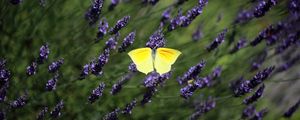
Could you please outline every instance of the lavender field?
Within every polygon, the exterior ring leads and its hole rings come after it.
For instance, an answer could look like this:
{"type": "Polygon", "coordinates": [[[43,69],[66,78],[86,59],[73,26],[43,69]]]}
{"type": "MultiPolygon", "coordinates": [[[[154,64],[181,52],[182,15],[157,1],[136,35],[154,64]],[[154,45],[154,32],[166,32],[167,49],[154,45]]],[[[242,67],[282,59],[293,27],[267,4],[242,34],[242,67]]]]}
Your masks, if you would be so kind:
{"type": "Polygon", "coordinates": [[[300,110],[297,110],[300,104],[300,0],[33,0],[0,0],[0,120],[44,120],[51,119],[74,120],[179,120],[300,120],[300,110]]]}

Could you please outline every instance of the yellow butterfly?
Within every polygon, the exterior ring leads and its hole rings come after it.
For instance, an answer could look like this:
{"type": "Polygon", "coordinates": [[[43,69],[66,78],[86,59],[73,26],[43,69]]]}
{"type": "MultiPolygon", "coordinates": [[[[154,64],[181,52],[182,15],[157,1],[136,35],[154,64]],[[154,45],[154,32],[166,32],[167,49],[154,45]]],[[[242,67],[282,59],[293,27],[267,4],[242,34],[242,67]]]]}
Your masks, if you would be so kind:
{"type": "Polygon", "coordinates": [[[140,48],[130,51],[128,54],[132,60],[135,64],[137,68],[137,70],[143,73],[147,74],[150,72],[154,71],[154,68],[159,74],[163,74],[169,72],[171,69],[171,65],[175,63],[176,60],[181,53],[180,51],[174,49],[166,48],[158,48],[154,50],[148,47],[144,48],[140,48]]]}

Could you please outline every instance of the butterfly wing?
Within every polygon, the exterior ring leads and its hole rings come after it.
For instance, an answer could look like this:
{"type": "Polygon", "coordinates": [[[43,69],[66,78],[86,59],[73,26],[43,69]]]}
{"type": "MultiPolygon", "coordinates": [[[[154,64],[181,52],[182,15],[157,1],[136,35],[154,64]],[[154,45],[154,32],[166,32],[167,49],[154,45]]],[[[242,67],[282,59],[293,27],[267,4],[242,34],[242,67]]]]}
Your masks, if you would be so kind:
{"type": "Polygon", "coordinates": [[[128,54],[132,60],[135,64],[137,68],[137,70],[141,72],[146,74],[150,72],[154,71],[153,65],[152,50],[151,48],[138,48],[140,49],[136,49],[129,52],[128,54]]]}
{"type": "Polygon", "coordinates": [[[154,66],[156,70],[159,74],[163,74],[169,72],[171,69],[171,65],[175,63],[176,60],[181,53],[180,51],[174,49],[166,48],[158,48],[156,51],[156,53],[154,61],[154,66]]]}

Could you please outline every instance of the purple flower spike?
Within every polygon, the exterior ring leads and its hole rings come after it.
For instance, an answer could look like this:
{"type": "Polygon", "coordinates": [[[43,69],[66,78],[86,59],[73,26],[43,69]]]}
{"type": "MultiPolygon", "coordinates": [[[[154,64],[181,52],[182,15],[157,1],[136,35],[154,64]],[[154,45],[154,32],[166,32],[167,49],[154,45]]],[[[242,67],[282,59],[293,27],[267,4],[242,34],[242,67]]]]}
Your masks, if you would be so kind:
{"type": "Polygon", "coordinates": [[[254,71],[259,69],[265,60],[268,54],[267,55],[267,51],[263,51],[259,56],[258,54],[258,57],[252,62],[250,71],[254,71]]]}
{"type": "Polygon", "coordinates": [[[247,45],[247,41],[246,40],[242,38],[242,40],[241,38],[238,42],[230,52],[231,54],[235,53],[242,48],[243,48],[247,45]]]}
{"type": "Polygon", "coordinates": [[[62,110],[64,106],[64,102],[61,100],[50,113],[50,116],[53,118],[57,118],[61,116],[61,110],[62,110]]]}
{"type": "Polygon", "coordinates": [[[137,72],[137,70],[136,66],[132,61],[128,67],[129,71],[133,72],[137,72]]]}
{"type": "Polygon", "coordinates": [[[162,14],[161,20],[161,24],[164,25],[170,20],[171,16],[171,11],[172,9],[171,8],[167,8],[162,14]]]}
{"type": "Polygon", "coordinates": [[[300,55],[298,55],[294,57],[289,60],[285,63],[279,66],[276,70],[276,72],[282,72],[287,70],[294,65],[296,64],[294,63],[298,63],[296,62],[300,60],[300,55]]]}
{"type": "Polygon", "coordinates": [[[203,36],[203,34],[199,25],[196,30],[192,35],[192,36],[193,41],[199,41],[203,36]]]}
{"type": "Polygon", "coordinates": [[[101,67],[103,67],[108,61],[110,54],[109,55],[110,50],[109,49],[105,49],[103,53],[98,57],[98,61],[101,67]]]}
{"type": "Polygon", "coordinates": [[[21,96],[15,100],[11,102],[10,103],[10,107],[16,109],[16,108],[20,108],[26,105],[28,101],[28,94],[26,91],[25,94],[21,96]]]}
{"type": "Polygon", "coordinates": [[[285,112],[283,116],[286,118],[288,118],[292,117],[293,113],[295,113],[297,110],[300,104],[300,99],[296,104],[292,106],[285,112]]]}
{"type": "Polygon", "coordinates": [[[259,2],[258,6],[256,6],[256,7],[253,14],[255,14],[253,15],[257,18],[264,16],[266,12],[268,12],[271,8],[272,7],[276,5],[278,3],[277,0],[269,0],[265,1],[263,0],[259,2]]]}
{"type": "Polygon", "coordinates": [[[159,75],[157,72],[152,72],[146,76],[144,80],[144,86],[148,88],[155,87],[156,85],[156,80],[158,79],[159,75]]]}
{"type": "Polygon", "coordinates": [[[119,0],[111,0],[111,5],[110,3],[108,10],[109,8],[109,11],[115,10],[113,9],[119,4],[119,0]]]}
{"type": "Polygon", "coordinates": [[[26,69],[26,74],[29,76],[35,75],[37,71],[37,68],[38,64],[36,62],[32,62],[31,65],[29,65],[26,69]]]}
{"type": "Polygon", "coordinates": [[[53,73],[59,70],[59,69],[64,62],[64,59],[62,58],[57,61],[51,63],[48,67],[48,71],[51,73],[53,73]]]}
{"type": "Polygon", "coordinates": [[[100,20],[98,28],[98,31],[96,41],[98,41],[102,39],[104,35],[108,34],[107,33],[107,30],[109,26],[109,25],[106,19],[104,18],[101,20],[100,20]]]}
{"type": "Polygon", "coordinates": [[[254,88],[258,85],[262,83],[264,80],[268,78],[275,68],[276,67],[273,66],[266,68],[262,71],[258,72],[250,81],[249,86],[250,88],[254,88]]]}
{"type": "Polygon", "coordinates": [[[255,114],[256,112],[255,107],[252,105],[247,106],[245,109],[244,109],[242,113],[242,117],[243,119],[248,118],[249,118],[255,114]]]}
{"type": "Polygon", "coordinates": [[[200,6],[206,6],[204,5],[208,4],[208,0],[198,0],[199,7],[200,6]]]}
{"type": "Polygon", "coordinates": [[[157,90],[155,87],[151,87],[153,88],[147,88],[147,90],[143,97],[142,101],[141,102],[142,105],[146,105],[144,104],[151,102],[151,99],[157,90]]]}
{"type": "Polygon", "coordinates": [[[102,67],[104,67],[97,62],[96,61],[92,61],[90,64],[91,73],[97,76],[98,76],[102,75],[103,71],[102,73],[102,67]]]}
{"type": "Polygon", "coordinates": [[[249,21],[254,18],[253,12],[251,11],[242,10],[242,11],[238,13],[238,15],[235,20],[234,22],[237,23],[245,23],[249,21]]]}
{"type": "Polygon", "coordinates": [[[135,107],[137,102],[135,98],[133,101],[126,105],[126,107],[122,110],[122,114],[129,115],[132,113],[132,109],[135,107]]]}
{"type": "Polygon", "coordinates": [[[90,65],[89,64],[85,64],[82,69],[80,76],[80,79],[83,79],[88,76],[90,69],[90,65]]]}
{"type": "Polygon", "coordinates": [[[149,0],[149,3],[152,5],[154,5],[158,2],[160,1],[158,0],[149,0]]]}
{"type": "Polygon", "coordinates": [[[49,56],[50,50],[48,44],[45,44],[41,46],[39,55],[38,62],[41,64],[46,60],[48,59],[48,54],[49,56]]]}
{"type": "Polygon", "coordinates": [[[118,82],[113,85],[110,93],[113,95],[114,95],[121,91],[122,87],[122,85],[123,85],[127,82],[132,78],[134,74],[132,73],[127,73],[126,75],[122,77],[119,81],[116,81],[118,82]]]}
{"type": "Polygon", "coordinates": [[[99,100],[99,97],[101,97],[103,93],[105,86],[105,85],[102,81],[97,88],[93,90],[91,94],[88,98],[88,100],[90,103],[94,103],[98,98],[99,100]]]}
{"type": "Polygon", "coordinates": [[[202,70],[206,63],[204,60],[200,60],[202,61],[196,65],[191,67],[183,76],[178,78],[177,81],[178,81],[180,85],[185,84],[186,84],[188,80],[195,79],[196,79],[198,75],[202,70]]]}
{"type": "Polygon", "coordinates": [[[268,110],[266,109],[264,109],[260,111],[255,113],[255,115],[249,120],[263,120],[263,117],[267,114],[268,110]]]}
{"type": "Polygon", "coordinates": [[[202,10],[204,6],[198,5],[200,6],[196,6],[192,8],[192,9],[187,12],[186,19],[182,19],[182,24],[181,25],[182,27],[186,27],[191,24],[191,23],[195,18],[201,14],[202,14],[202,10]]]}
{"type": "Polygon", "coordinates": [[[150,37],[146,44],[146,46],[151,48],[152,49],[156,49],[160,47],[164,47],[165,46],[165,42],[164,35],[161,30],[157,30],[159,31],[155,31],[150,37]]]}
{"type": "Polygon", "coordinates": [[[218,35],[216,39],[215,37],[215,40],[206,48],[208,52],[209,50],[209,52],[217,48],[220,44],[224,42],[225,38],[225,34],[227,33],[227,29],[225,29],[220,33],[218,35]]]}
{"type": "Polygon", "coordinates": [[[0,71],[0,82],[6,82],[10,79],[11,75],[10,71],[4,68],[1,68],[0,71]]]}
{"type": "Polygon", "coordinates": [[[117,39],[118,35],[110,37],[108,41],[106,41],[106,43],[104,44],[106,44],[104,49],[107,49],[112,50],[116,49],[117,43],[117,39]]]}
{"type": "Polygon", "coordinates": [[[23,2],[23,0],[10,0],[10,3],[14,5],[17,5],[23,2]]]}
{"type": "Polygon", "coordinates": [[[183,88],[180,89],[181,96],[186,99],[190,98],[193,94],[193,93],[197,88],[197,86],[195,85],[189,84],[183,88]]]}
{"type": "Polygon", "coordinates": [[[47,91],[52,91],[56,89],[56,85],[58,80],[59,74],[56,74],[53,78],[47,81],[46,86],[47,87],[45,87],[47,91]]]}
{"type": "Polygon", "coordinates": [[[6,84],[7,85],[0,86],[0,103],[4,101],[6,97],[7,91],[7,89],[8,85],[6,84]]]}
{"type": "Polygon", "coordinates": [[[87,12],[86,11],[85,17],[86,19],[89,23],[91,25],[95,24],[100,17],[101,11],[103,6],[104,0],[94,0],[94,1],[87,12]]]}
{"type": "Polygon", "coordinates": [[[115,110],[111,112],[106,115],[105,116],[103,119],[104,120],[118,120],[118,115],[120,111],[119,107],[118,109],[117,107],[115,110]]]}
{"type": "Polygon", "coordinates": [[[213,77],[211,78],[216,78],[221,76],[222,71],[222,67],[220,66],[216,67],[213,71],[211,76],[213,77]]]}
{"type": "Polygon", "coordinates": [[[178,12],[177,16],[171,19],[170,21],[170,25],[168,27],[168,31],[172,31],[176,29],[177,27],[181,25],[183,16],[182,13],[182,9],[179,9],[178,12]]]}
{"type": "Polygon", "coordinates": [[[120,30],[127,25],[130,19],[130,16],[124,16],[122,19],[118,20],[114,27],[110,30],[110,34],[114,34],[118,33],[119,29],[120,30]]]}
{"type": "Polygon", "coordinates": [[[233,91],[235,97],[238,97],[246,94],[247,93],[251,92],[252,90],[252,88],[250,86],[250,81],[248,80],[244,80],[244,78],[242,77],[237,80],[231,83],[231,87],[233,91]]]}
{"type": "Polygon", "coordinates": [[[243,101],[244,104],[248,105],[258,100],[262,95],[265,87],[264,84],[263,85],[258,88],[258,89],[252,96],[248,97],[245,99],[243,101]]]}
{"type": "Polygon", "coordinates": [[[119,52],[123,52],[131,45],[132,45],[135,39],[136,33],[134,32],[132,32],[128,34],[129,35],[125,37],[123,41],[121,46],[119,46],[118,51],[119,52]]]}
{"type": "Polygon", "coordinates": [[[275,50],[275,54],[278,54],[283,52],[288,48],[293,45],[296,44],[297,41],[300,41],[296,39],[300,37],[299,36],[298,34],[289,34],[287,38],[288,39],[283,40],[282,43],[277,46],[275,50]]]}
{"type": "Polygon", "coordinates": [[[199,118],[200,117],[204,114],[210,111],[211,110],[216,107],[216,103],[215,100],[210,97],[209,96],[208,100],[207,100],[203,102],[199,105],[196,105],[196,110],[189,118],[189,120],[198,120],[199,118]]]}
{"type": "Polygon", "coordinates": [[[48,111],[48,107],[45,107],[38,113],[37,120],[44,120],[46,115],[48,111]]]}

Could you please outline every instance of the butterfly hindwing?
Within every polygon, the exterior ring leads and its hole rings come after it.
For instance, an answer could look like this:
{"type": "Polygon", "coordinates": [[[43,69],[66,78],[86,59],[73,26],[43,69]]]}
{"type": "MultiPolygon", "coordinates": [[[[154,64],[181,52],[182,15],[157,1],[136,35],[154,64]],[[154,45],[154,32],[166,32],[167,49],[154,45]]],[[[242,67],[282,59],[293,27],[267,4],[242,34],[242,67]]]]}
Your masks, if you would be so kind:
{"type": "Polygon", "coordinates": [[[137,70],[141,72],[146,74],[153,71],[154,70],[153,66],[152,49],[150,48],[138,48],[140,49],[136,49],[129,52],[128,54],[131,58],[132,60],[135,64],[137,68],[137,70]]]}
{"type": "Polygon", "coordinates": [[[158,48],[156,51],[156,53],[154,61],[154,66],[156,70],[159,74],[163,74],[169,72],[171,69],[171,65],[175,63],[176,60],[181,53],[180,51],[174,49],[166,48],[158,48]]]}

